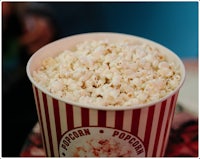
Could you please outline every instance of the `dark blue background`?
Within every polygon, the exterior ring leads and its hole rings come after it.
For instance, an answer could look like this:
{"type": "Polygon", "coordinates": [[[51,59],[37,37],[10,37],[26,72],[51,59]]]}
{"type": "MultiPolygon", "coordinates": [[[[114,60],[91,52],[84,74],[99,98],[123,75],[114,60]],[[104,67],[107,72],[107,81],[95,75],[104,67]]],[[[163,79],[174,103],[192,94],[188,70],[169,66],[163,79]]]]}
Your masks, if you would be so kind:
{"type": "Polygon", "coordinates": [[[64,37],[70,35],[81,33],[90,32],[107,32],[115,32],[126,33],[139,36],[153,40],[164,45],[173,51],[182,58],[198,58],[198,2],[58,2],[52,2],[47,4],[54,10],[55,14],[60,30],[60,37],[64,37]]]}

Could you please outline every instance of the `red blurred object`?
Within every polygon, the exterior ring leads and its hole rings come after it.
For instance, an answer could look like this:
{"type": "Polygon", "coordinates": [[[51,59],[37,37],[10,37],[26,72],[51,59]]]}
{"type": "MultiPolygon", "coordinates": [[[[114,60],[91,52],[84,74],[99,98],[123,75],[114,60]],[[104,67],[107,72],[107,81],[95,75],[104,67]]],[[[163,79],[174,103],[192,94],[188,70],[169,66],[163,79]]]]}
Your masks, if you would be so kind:
{"type": "Polygon", "coordinates": [[[185,113],[181,113],[177,115],[180,117],[176,117],[176,114],[174,120],[175,121],[181,120],[175,125],[173,125],[171,130],[169,140],[168,145],[165,156],[170,157],[198,157],[198,120],[189,114],[185,113]],[[181,121],[182,118],[182,123],[181,121]]]}

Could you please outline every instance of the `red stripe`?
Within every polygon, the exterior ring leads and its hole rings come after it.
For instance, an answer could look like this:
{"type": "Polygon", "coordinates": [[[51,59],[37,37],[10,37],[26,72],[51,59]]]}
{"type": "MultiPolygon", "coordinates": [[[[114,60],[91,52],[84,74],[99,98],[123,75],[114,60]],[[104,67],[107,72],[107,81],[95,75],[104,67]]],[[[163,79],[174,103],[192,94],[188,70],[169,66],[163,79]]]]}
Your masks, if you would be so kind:
{"type": "Polygon", "coordinates": [[[82,124],[83,127],[89,126],[89,109],[85,108],[81,108],[82,124]]]}
{"type": "Polygon", "coordinates": [[[168,109],[170,109],[167,117],[167,121],[164,134],[164,139],[161,150],[161,154],[165,153],[163,152],[164,150],[165,145],[164,145],[168,137],[166,136],[169,128],[170,123],[169,125],[170,119],[172,114],[170,113],[172,113],[174,98],[174,96],[173,96],[170,103],[170,108],[168,109]]]}
{"type": "Polygon", "coordinates": [[[70,130],[74,128],[74,118],[72,105],[66,104],[66,108],[67,122],[68,130],[70,130]]]}
{"type": "Polygon", "coordinates": [[[49,140],[51,155],[52,156],[54,156],[53,147],[52,138],[50,137],[52,137],[50,125],[50,121],[49,116],[48,107],[47,98],[45,94],[43,92],[42,94],[43,100],[45,113],[46,119],[47,129],[49,140]]]}
{"type": "Polygon", "coordinates": [[[131,130],[132,134],[133,134],[137,136],[139,124],[140,114],[141,113],[141,109],[135,109],[134,111],[133,109],[132,122],[131,130]]]}
{"type": "Polygon", "coordinates": [[[159,148],[157,148],[160,135],[162,125],[163,121],[164,113],[165,112],[166,100],[162,102],[160,114],[159,118],[158,125],[157,129],[155,142],[153,152],[153,157],[156,157],[157,149],[159,148]]]}
{"type": "Polygon", "coordinates": [[[115,120],[115,128],[120,129],[122,130],[123,126],[124,112],[125,111],[116,111],[115,120]]]}
{"type": "Polygon", "coordinates": [[[166,127],[164,135],[164,140],[161,151],[161,155],[164,155],[166,146],[165,145],[166,141],[167,142],[169,134],[170,128],[171,130],[171,126],[170,122],[171,122],[174,115],[175,106],[174,105],[175,95],[177,94],[173,95],[170,103],[170,107],[169,114],[168,114],[166,127]]]}
{"type": "Polygon", "coordinates": [[[55,99],[53,99],[53,107],[54,111],[55,123],[56,128],[57,138],[58,144],[59,142],[62,134],[61,133],[61,131],[60,119],[59,110],[59,105],[57,100],[55,99]]]}
{"type": "Polygon", "coordinates": [[[103,127],[107,126],[106,125],[106,111],[100,110],[98,112],[98,126],[103,127]]]}
{"type": "Polygon", "coordinates": [[[148,150],[149,144],[150,136],[152,128],[153,118],[155,109],[155,105],[150,107],[149,107],[147,119],[146,130],[145,131],[144,146],[145,146],[147,151],[148,151],[147,148],[148,150]]]}
{"type": "Polygon", "coordinates": [[[39,99],[38,90],[35,86],[34,89],[35,87],[36,97],[38,110],[38,114],[40,121],[39,119],[42,132],[42,136],[44,141],[43,145],[44,143],[44,147],[45,149],[47,155],[48,153],[47,152],[47,148],[45,139],[44,134],[44,128],[42,120],[41,109],[40,103],[39,99]]]}

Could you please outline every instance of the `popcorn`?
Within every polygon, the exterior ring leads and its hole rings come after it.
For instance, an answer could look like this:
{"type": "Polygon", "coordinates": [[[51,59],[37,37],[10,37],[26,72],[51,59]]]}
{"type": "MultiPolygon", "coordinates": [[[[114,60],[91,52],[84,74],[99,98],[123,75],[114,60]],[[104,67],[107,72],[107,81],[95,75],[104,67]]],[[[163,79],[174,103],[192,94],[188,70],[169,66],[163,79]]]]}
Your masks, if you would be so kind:
{"type": "Polygon", "coordinates": [[[157,48],[148,44],[134,43],[134,41],[128,40],[112,42],[106,39],[102,40],[96,41],[87,41],[77,44],[74,50],[66,50],[62,52],[56,57],[50,57],[45,59],[42,63],[41,67],[37,70],[33,72],[33,78],[39,85],[53,94],[64,99],[64,100],[76,102],[84,104],[90,104],[98,106],[131,106],[139,104],[144,104],[158,100],[164,97],[174,90],[180,84],[181,76],[179,66],[172,62],[167,60],[167,57],[157,48]]]}

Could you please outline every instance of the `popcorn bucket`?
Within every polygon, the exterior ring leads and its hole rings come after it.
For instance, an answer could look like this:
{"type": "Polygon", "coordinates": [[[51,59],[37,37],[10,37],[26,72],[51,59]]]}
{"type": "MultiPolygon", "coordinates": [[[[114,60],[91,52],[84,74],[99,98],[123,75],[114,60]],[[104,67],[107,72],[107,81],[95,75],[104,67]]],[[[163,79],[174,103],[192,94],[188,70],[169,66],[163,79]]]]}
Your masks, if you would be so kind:
{"type": "Polygon", "coordinates": [[[27,73],[29,78],[32,83],[39,121],[41,128],[43,141],[43,145],[46,151],[46,156],[75,157],[82,157],[86,156],[91,157],[106,157],[110,156],[117,157],[159,157],[164,156],[172,121],[173,119],[176,103],[179,91],[184,81],[185,75],[185,71],[184,66],[180,59],[173,53],[169,50],[161,45],[146,39],[129,35],[114,33],[89,33],[72,36],[58,40],[45,46],[36,52],[30,59],[27,65],[27,73]],[[73,48],[76,44],[88,39],[100,40],[104,38],[113,40],[122,38],[125,39],[129,38],[133,40],[137,43],[142,42],[148,43],[159,48],[166,54],[169,59],[179,64],[182,78],[180,83],[176,89],[165,97],[157,101],[146,104],[143,104],[126,107],[121,106],[119,107],[98,107],[94,105],[87,105],[70,101],[65,101],[42,88],[35,82],[32,76],[33,71],[38,68],[46,57],[53,57],[67,49],[73,48]]]}

